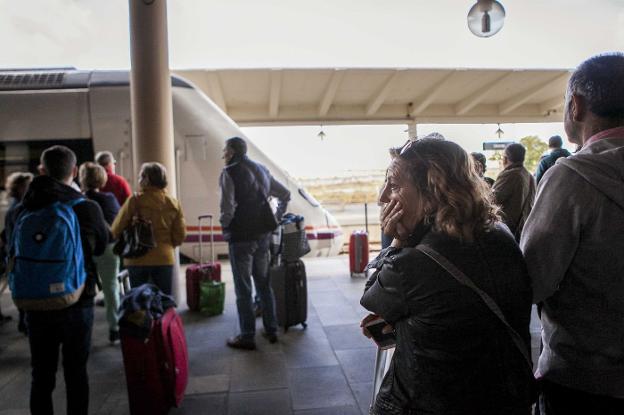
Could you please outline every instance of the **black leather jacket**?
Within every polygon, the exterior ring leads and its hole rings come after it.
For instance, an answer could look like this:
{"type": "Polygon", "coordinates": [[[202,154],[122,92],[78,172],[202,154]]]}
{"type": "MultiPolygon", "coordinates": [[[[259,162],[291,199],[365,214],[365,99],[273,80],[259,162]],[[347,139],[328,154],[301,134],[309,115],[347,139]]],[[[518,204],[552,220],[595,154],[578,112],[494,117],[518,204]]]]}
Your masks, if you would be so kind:
{"type": "MultiPolygon", "coordinates": [[[[372,414],[438,414],[442,415],[463,414],[527,414],[533,398],[533,379],[524,359],[501,322],[472,290],[460,284],[437,264],[420,252],[410,248],[387,248],[372,264],[377,270],[368,282],[360,304],[393,325],[396,333],[397,344],[391,367],[383,381],[372,414]]],[[[426,244],[445,256],[494,299],[510,324],[523,338],[530,349],[529,325],[531,308],[531,289],[523,257],[513,237],[506,228],[500,225],[480,236],[472,243],[464,243],[445,235],[433,232],[421,225],[414,233],[409,245],[426,244]]]]}

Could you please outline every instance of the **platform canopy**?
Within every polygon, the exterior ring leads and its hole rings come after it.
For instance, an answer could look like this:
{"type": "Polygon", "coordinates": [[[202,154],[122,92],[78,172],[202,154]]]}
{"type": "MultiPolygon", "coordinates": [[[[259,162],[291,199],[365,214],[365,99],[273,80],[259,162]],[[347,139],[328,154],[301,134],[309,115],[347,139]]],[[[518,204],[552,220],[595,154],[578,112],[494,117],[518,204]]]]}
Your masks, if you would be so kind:
{"type": "Polygon", "coordinates": [[[261,69],[175,70],[174,73],[194,83],[240,125],[310,125],[325,124],[470,123],[517,123],[561,121],[565,87],[571,72],[567,70],[499,69],[421,69],[344,68],[340,69],[261,69]]]}

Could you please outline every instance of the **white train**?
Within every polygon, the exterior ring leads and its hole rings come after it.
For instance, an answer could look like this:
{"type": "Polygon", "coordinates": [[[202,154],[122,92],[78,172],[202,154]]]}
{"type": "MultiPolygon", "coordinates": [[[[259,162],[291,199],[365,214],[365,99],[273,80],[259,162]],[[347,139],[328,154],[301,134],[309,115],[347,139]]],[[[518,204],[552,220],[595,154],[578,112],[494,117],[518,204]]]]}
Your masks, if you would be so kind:
{"type": "MultiPolygon", "coordinates": [[[[36,171],[41,151],[54,144],[62,144],[74,149],[80,162],[93,160],[94,153],[103,150],[112,151],[117,160],[117,172],[134,185],[137,166],[133,165],[131,135],[129,79],[129,71],[81,71],[70,68],[39,70],[0,71],[0,183],[4,183],[4,177],[15,171],[36,171]]],[[[172,76],[173,111],[178,195],[182,203],[187,221],[187,238],[181,249],[182,254],[196,259],[198,255],[198,229],[196,219],[200,214],[213,213],[218,217],[220,196],[218,178],[223,165],[221,157],[225,139],[235,136],[246,137],[237,125],[204,94],[190,83],[176,76],[172,76]]],[[[339,253],[343,240],[341,228],[330,214],[294,180],[248,140],[250,157],[267,166],[275,178],[287,186],[292,194],[288,210],[305,217],[308,238],[312,249],[310,256],[330,256],[339,253]]],[[[211,230],[207,223],[201,225],[206,235],[212,231],[216,242],[215,249],[218,254],[227,254],[227,249],[217,222],[211,230]]]]}

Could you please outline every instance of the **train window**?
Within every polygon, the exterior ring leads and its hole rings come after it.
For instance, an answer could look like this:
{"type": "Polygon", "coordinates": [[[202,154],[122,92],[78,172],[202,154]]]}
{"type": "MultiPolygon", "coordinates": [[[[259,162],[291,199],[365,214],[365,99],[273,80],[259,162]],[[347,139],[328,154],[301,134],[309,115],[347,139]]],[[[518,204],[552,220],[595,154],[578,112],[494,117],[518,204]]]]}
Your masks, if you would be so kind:
{"type": "Polygon", "coordinates": [[[39,172],[37,168],[40,162],[41,153],[46,149],[54,145],[63,145],[69,147],[76,155],[79,166],[83,162],[93,160],[94,154],[92,139],[62,139],[60,140],[42,140],[20,141],[10,141],[0,142],[0,187],[4,188],[5,180],[12,172],[30,172],[36,175],[39,172]]]}
{"type": "Polygon", "coordinates": [[[320,206],[320,203],[310,194],[304,189],[299,187],[298,191],[301,196],[309,203],[313,206],[316,207],[320,206]]]}

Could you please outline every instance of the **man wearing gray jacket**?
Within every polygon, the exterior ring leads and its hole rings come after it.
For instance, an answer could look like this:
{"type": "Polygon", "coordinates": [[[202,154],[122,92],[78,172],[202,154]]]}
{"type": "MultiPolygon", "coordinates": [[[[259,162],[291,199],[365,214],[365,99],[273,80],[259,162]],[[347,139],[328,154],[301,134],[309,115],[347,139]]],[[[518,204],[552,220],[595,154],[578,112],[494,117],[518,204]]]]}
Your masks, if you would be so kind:
{"type": "Polygon", "coordinates": [[[534,303],[541,303],[542,337],[543,347],[536,372],[543,385],[540,406],[542,414],[624,414],[624,53],[615,53],[591,58],[581,64],[571,76],[566,93],[564,125],[570,142],[578,145],[580,150],[570,157],[559,159],[540,182],[535,203],[522,234],[521,244],[532,281],[534,303]]]}

